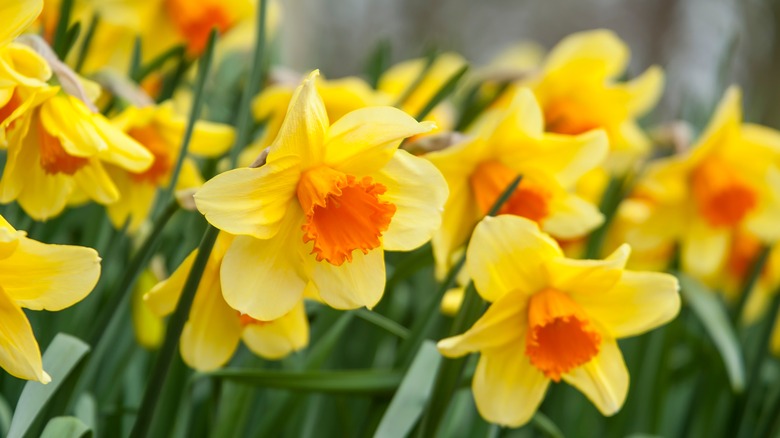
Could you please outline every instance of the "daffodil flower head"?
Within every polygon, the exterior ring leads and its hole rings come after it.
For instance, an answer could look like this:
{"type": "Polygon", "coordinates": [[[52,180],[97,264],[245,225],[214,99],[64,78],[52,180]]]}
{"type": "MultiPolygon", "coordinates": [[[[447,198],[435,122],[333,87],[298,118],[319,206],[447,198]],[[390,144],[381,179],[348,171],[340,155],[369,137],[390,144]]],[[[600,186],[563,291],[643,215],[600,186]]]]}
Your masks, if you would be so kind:
{"type": "MultiPolygon", "coordinates": [[[[259,321],[230,307],[223,298],[219,275],[225,254],[233,239],[231,235],[221,232],[210,255],[196,293],[189,317],[182,332],[180,348],[183,359],[187,365],[200,371],[210,371],[225,365],[233,355],[241,339],[255,353],[267,359],[280,359],[295,351],[305,348],[309,338],[309,327],[302,300],[294,305],[290,312],[272,321],[259,321]]],[[[157,284],[143,297],[148,309],[159,318],[172,313],[175,309],[198,251],[194,250],[168,279],[157,284]]]]}
{"type": "Polygon", "coordinates": [[[440,223],[440,214],[449,191],[440,173],[428,162],[397,148],[403,138],[433,129],[430,123],[419,123],[400,110],[390,107],[369,107],[350,112],[331,124],[314,83],[317,74],[315,70],[296,91],[278,135],[270,147],[265,164],[258,168],[239,168],[221,174],[206,183],[195,195],[196,206],[213,226],[237,236],[227,251],[220,271],[224,297],[231,307],[260,321],[273,320],[289,312],[300,300],[307,287],[313,288],[328,305],[341,309],[374,306],[381,298],[385,281],[383,250],[410,250],[426,243],[440,223]]]}
{"type": "Polygon", "coordinates": [[[424,155],[443,173],[452,193],[446,204],[441,229],[436,231],[433,240],[438,275],[443,276],[450,264],[453,253],[465,243],[477,222],[487,213],[503,191],[518,175],[522,176],[521,183],[498,213],[518,215],[538,222],[544,230],[557,238],[571,239],[583,236],[601,223],[604,219],[596,207],[570,191],[582,176],[600,164],[607,154],[607,137],[603,131],[596,130],[575,136],[545,133],[542,112],[534,96],[529,89],[519,89],[511,95],[507,107],[488,111],[472,126],[467,140],[442,150],[424,155]]]}
{"type": "Polygon", "coordinates": [[[0,31],[0,47],[4,46],[15,38],[25,30],[40,14],[43,8],[43,0],[27,0],[23,1],[13,0],[0,0],[0,16],[3,17],[3,25],[0,31]]]}
{"type": "Polygon", "coordinates": [[[0,366],[15,377],[47,383],[52,379],[43,369],[40,350],[29,322],[22,309],[57,311],[69,307],[82,300],[94,288],[100,274],[100,258],[95,250],[89,248],[64,245],[47,245],[28,238],[24,232],[15,230],[4,218],[0,217],[0,292],[0,366]]]}
{"type": "Polygon", "coordinates": [[[446,357],[456,357],[479,351],[480,357],[471,386],[480,415],[490,422],[516,427],[528,422],[540,404],[550,381],[565,381],[582,391],[604,415],[612,415],[620,409],[628,391],[629,377],[616,339],[637,335],[662,325],[675,317],[681,307],[677,281],[673,276],[661,273],[628,271],[623,268],[631,250],[625,244],[604,260],[577,260],[565,258],[557,243],[539,230],[537,224],[522,217],[505,215],[485,218],[476,228],[467,252],[466,266],[480,296],[492,304],[483,316],[464,334],[441,340],[437,347],[446,357]]]}
{"type": "Polygon", "coordinates": [[[780,132],[766,127],[741,122],[741,93],[737,87],[731,87],[726,93],[709,124],[693,147],[687,153],[653,162],[637,184],[636,195],[651,200],[654,205],[653,214],[649,215],[636,236],[681,243],[682,266],[685,271],[703,281],[710,281],[720,273],[727,262],[729,249],[736,235],[743,230],[767,244],[780,240],[780,229],[777,225],[780,209],[780,132]]]}
{"type": "Polygon", "coordinates": [[[609,136],[610,156],[607,162],[611,169],[620,173],[624,172],[640,157],[649,151],[650,142],[635,120],[652,109],[660,96],[663,85],[663,71],[657,66],[649,67],[642,75],[628,82],[620,82],[616,79],[625,72],[630,54],[629,49],[621,39],[611,31],[601,29],[572,34],[555,46],[548,55],[539,73],[527,82],[539,100],[544,115],[546,131],[564,134],[578,134],[597,128],[603,128],[609,136]]]}

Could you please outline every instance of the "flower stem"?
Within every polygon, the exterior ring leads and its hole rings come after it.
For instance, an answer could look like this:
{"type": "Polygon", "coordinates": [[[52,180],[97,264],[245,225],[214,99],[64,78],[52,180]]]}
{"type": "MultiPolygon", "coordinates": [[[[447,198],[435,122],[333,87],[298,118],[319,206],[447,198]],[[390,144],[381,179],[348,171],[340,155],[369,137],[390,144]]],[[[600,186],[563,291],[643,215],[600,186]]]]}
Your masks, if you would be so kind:
{"type": "Polygon", "coordinates": [[[130,436],[134,438],[147,437],[152,423],[162,389],[164,385],[174,357],[178,349],[179,340],[185,324],[189,316],[190,310],[199,284],[218,234],[219,230],[209,225],[201,241],[198,252],[185,284],[176,309],[168,324],[165,340],[146,388],[133,429],[130,436]]]}

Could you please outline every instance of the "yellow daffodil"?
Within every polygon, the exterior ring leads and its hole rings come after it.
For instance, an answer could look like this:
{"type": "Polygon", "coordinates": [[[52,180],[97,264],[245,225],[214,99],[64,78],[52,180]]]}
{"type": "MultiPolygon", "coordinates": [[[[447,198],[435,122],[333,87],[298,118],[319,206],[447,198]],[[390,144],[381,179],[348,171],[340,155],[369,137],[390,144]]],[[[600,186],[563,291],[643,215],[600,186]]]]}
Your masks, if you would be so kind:
{"type": "MultiPolygon", "coordinates": [[[[294,82],[274,84],[266,88],[254,99],[252,108],[255,119],[259,121],[266,121],[260,138],[242,152],[239,162],[242,166],[249,166],[263,150],[272,143],[278,134],[294,92],[300,80],[294,82]]],[[[357,77],[352,77],[330,80],[319,77],[315,81],[316,88],[324,104],[329,120],[337,120],[352,111],[369,106],[385,105],[390,103],[389,98],[373,90],[368,83],[357,77]]]]}
{"type": "Polygon", "coordinates": [[[47,383],[51,380],[42,367],[41,353],[28,320],[22,309],[57,311],[69,307],[82,300],[94,287],[100,274],[100,259],[96,251],[90,248],[62,245],[49,245],[27,238],[24,232],[15,230],[4,218],[0,217],[0,321],[0,366],[15,377],[47,383]]]}
{"type": "MultiPolygon", "coordinates": [[[[227,250],[233,240],[233,236],[223,232],[218,237],[203,273],[187,322],[182,333],[180,348],[183,360],[191,367],[200,371],[209,371],[225,365],[231,358],[241,339],[255,353],[267,359],[280,359],[295,351],[302,349],[308,344],[309,334],[308,320],[305,313],[302,299],[294,305],[290,312],[272,321],[259,321],[230,307],[223,298],[220,283],[220,268],[227,250]]],[[[198,251],[194,250],[168,279],[156,285],[145,297],[145,301],[153,312],[160,316],[172,313],[176,306],[198,251]]]]}
{"type": "MultiPolygon", "coordinates": [[[[423,58],[419,58],[405,61],[391,67],[379,77],[378,90],[389,96],[393,102],[401,102],[400,108],[409,114],[416,115],[422,110],[440,89],[467,62],[459,55],[449,52],[438,55],[429,69],[424,73],[427,60],[423,58]],[[409,93],[410,86],[415,88],[409,93]],[[423,73],[422,80],[418,80],[423,73]]],[[[450,131],[455,125],[455,112],[450,103],[445,101],[439,104],[424,120],[434,122],[437,126],[427,134],[443,131],[450,131]]]]}
{"type": "Polygon", "coordinates": [[[771,243],[780,238],[780,229],[777,225],[780,211],[780,132],[762,126],[741,123],[740,91],[733,86],[726,93],[709,124],[694,147],[684,154],[660,160],[650,165],[646,173],[638,183],[635,196],[649,201],[652,211],[644,222],[638,224],[632,238],[646,246],[680,242],[682,270],[708,283],[720,273],[727,262],[727,255],[737,232],[743,230],[753,235],[763,242],[771,243]]]}
{"type": "MultiPolygon", "coordinates": [[[[129,107],[111,121],[114,126],[126,133],[144,147],[154,158],[152,165],[144,171],[135,172],[110,164],[106,166],[107,171],[114,182],[123,201],[107,205],[108,215],[115,227],[121,227],[129,217],[129,230],[134,231],[145,221],[152,206],[158,188],[164,188],[169,185],[172,172],[178,158],[187,122],[186,118],[175,113],[169,101],[158,106],[136,107],[129,107]]],[[[233,129],[228,126],[199,120],[195,125],[193,135],[188,148],[192,155],[211,157],[219,156],[231,146],[234,140],[233,129]]],[[[203,181],[196,164],[192,158],[186,157],[176,185],[177,189],[187,189],[199,187],[203,181]]]]}
{"type": "Polygon", "coordinates": [[[429,153],[425,156],[442,172],[449,186],[451,194],[446,204],[441,227],[434,234],[433,243],[438,275],[443,276],[450,265],[454,253],[465,244],[474,226],[486,214],[502,192],[517,175],[522,175],[521,183],[500,212],[526,217],[538,222],[545,231],[558,238],[573,238],[581,236],[598,226],[604,220],[597,208],[569,191],[582,175],[601,163],[607,152],[607,139],[603,131],[594,131],[576,136],[544,133],[542,113],[532,93],[527,89],[522,89],[514,94],[507,108],[492,110],[483,115],[470,132],[470,139],[441,151],[429,153]]]}
{"type": "Polygon", "coordinates": [[[556,242],[540,231],[535,223],[523,218],[506,215],[485,219],[477,226],[467,251],[467,268],[481,297],[492,304],[483,315],[465,334],[441,340],[437,347],[446,357],[456,357],[479,351],[480,357],[472,383],[476,405],[483,418],[497,424],[516,427],[528,422],[542,401],[550,381],[564,380],[584,393],[605,416],[615,414],[624,403],[629,384],[629,375],[616,339],[638,335],[666,323],[676,316],[680,307],[677,281],[673,276],[661,273],[628,271],[623,269],[631,249],[625,244],[604,260],[577,260],[565,258],[556,242]]]}
{"type": "Polygon", "coordinates": [[[98,113],[94,113],[78,98],[62,93],[58,93],[40,104],[8,134],[8,155],[0,186],[0,202],[6,203],[15,200],[33,219],[42,220],[58,215],[64,208],[69,199],[77,189],[83,192],[90,198],[101,204],[109,204],[119,200],[119,192],[104,168],[103,161],[140,173],[150,167],[153,160],[152,155],[134,140],[111,125],[105,117],[98,113]]]}
{"type": "Polygon", "coordinates": [[[570,35],[553,48],[546,58],[539,73],[525,83],[532,88],[540,103],[544,115],[546,131],[574,135],[598,128],[604,129],[609,136],[610,154],[607,164],[615,172],[624,172],[640,157],[648,152],[650,142],[635,120],[652,109],[661,94],[663,83],[663,72],[658,66],[651,67],[638,77],[628,82],[618,82],[618,78],[625,72],[630,54],[628,47],[612,32],[607,30],[594,30],[570,35]]]}
{"type": "Polygon", "coordinates": [[[432,129],[430,123],[419,123],[398,109],[389,107],[368,107],[351,112],[330,124],[323,102],[315,88],[316,70],[295,92],[286,117],[262,167],[234,169],[219,175],[207,182],[195,195],[196,205],[212,225],[237,236],[226,253],[221,274],[223,295],[230,306],[255,319],[263,321],[273,320],[289,312],[300,300],[309,284],[329,306],[342,309],[374,306],[382,296],[385,282],[384,250],[410,250],[425,243],[440,223],[440,213],[448,192],[441,174],[428,162],[397,148],[402,139],[432,129]]]}

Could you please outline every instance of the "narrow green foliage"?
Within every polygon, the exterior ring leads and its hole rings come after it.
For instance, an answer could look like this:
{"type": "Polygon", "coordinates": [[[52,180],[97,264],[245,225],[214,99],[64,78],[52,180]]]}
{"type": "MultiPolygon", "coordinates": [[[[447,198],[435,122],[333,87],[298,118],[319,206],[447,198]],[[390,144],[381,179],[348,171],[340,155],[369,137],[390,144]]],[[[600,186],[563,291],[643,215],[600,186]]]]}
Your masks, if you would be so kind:
{"type": "Polygon", "coordinates": [[[89,23],[83,40],[80,47],[77,60],[75,66],[75,71],[80,73],[83,68],[85,62],[89,53],[95,32],[100,22],[100,17],[96,12],[92,17],[89,23]]]}
{"type": "Polygon", "coordinates": [[[451,94],[454,92],[460,81],[469,69],[468,65],[464,65],[449,78],[419,112],[414,116],[418,120],[422,120],[438,105],[451,94]]]}
{"type": "Polygon", "coordinates": [[[68,416],[66,417],[56,417],[49,421],[46,426],[41,435],[41,438],[85,438],[93,436],[93,431],[78,418],[68,416]]]}
{"type": "Polygon", "coordinates": [[[55,53],[60,59],[64,59],[69,49],[70,49],[68,35],[71,13],[73,8],[74,0],[62,0],[61,4],[60,4],[59,17],[54,33],[53,40],[53,49],[55,53]]]}

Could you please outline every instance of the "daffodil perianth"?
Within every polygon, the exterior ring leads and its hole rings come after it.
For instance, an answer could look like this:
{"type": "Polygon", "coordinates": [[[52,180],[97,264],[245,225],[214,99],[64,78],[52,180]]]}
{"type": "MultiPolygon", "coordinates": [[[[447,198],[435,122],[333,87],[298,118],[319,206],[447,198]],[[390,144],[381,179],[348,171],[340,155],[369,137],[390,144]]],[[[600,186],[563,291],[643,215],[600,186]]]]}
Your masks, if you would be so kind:
{"type": "Polygon", "coordinates": [[[295,92],[286,117],[262,167],[235,169],[219,175],[207,182],[195,195],[196,206],[213,226],[237,236],[227,251],[221,269],[223,294],[229,306],[260,321],[273,320],[287,313],[299,302],[308,284],[330,306],[341,309],[374,306],[382,296],[385,283],[384,250],[408,251],[425,243],[440,224],[440,214],[448,193],[445,181],[433,165],[398,148],[402,139],[432,129],[429,123],[419,123],[399,109],[388,107],[371,107],[350,112],[331,124],[314,83],[317,74],[315,70],[295,92]]]}
{"type": "Polygon", "coordinates": [[[446,357],[457,357],[477,351],[481,355],[471,384],[479,414],[489,422],[514,427],[527,423],[541,403],[550,381],[565,381],[582,391],[604,415],[613,415],[623,406],[629,385],[629,375],[616,339],[640,334],[664,324],[676,316],[680,307],[677,280],[669,274],[631,271],[623,269],[631,249],[625,244],[604,260],[577,260],[565,258],[556,242],[538,229],[535,223],[520,217],[505,215],[484,219],[476,228],[467,252],[466,266],[480,296],[491,304],[483,316],[464,334],[441,340],[437,347],[446,357]]]}
{"type": "Polygon", "coordinates": [[[94,288],[100,274],[100,259],[96,251],[90,248],[62,245],[47,245],[26,237],[26,233],[15,229],[0,216],[0,322],[0,366],[15,377],[47,383],[51,380],[43,369],[40,350],[27,317],[22,309],[56,311],[69,307],[82,300],[94,288]]]}
{"type": "Polygon", "coordinates": [[[4,46],[15,38],[25,30],[40,14],[43,8],[43,0],[0,0],[0,15],[3,19],[3,25],[0,31],[0,47],[4,46]]]}
{"type": "Polygon", "coordinates": [[[618,173],[625,172],[640,158],[649,152],[650,142],[635,120],[652,109],[661,94],[663,86],[663,71],[657,66],[651,67],[638,77],[628,82],[618,82],[618,78],[625,73],[630,54],[629,48],[610,30],[591,30],[570,35],[553,48],[546,58],[539,73],[531,78],[526,83],[538,98],[545,118],[545,129],[550,132],[565,134],[579,134],[597,128],[605,129],[609,137],[610,154],[606,163],[611,170],[618,173]]]}
{"type": "Polygon", "coordinates": [[[600,164],[608,152],[607,139],[603,131],[597,130],[575,136],[545,133],[542,113],[532,93],[527,89],[520,89],[511,96],[505,108],[491,110],[476,121],[466,141],[443,150],[425,155],[443,174],[450,188],[450,196],[445,207],[441,228],[434,233],[433,242],[438,275],[443,276],[451,263],[453,255],[464,245],[477,222],[486,214],[502,192],[517,175],[522,175],[521,183],[505,204],[500,213],[522,216],[538,222],[544,230],[557,238],[571,239],[581,237],[602,223],[603,217],[596,207],[569,191],[580,177],[600,164]]]}
{"type": "MultiPolygon", "coordinates": [[[[168,187],[181,148],[187,121],[185,117],[175,113],[171,102],[166,102],[156,106],[129,107],[111,121],[113,125],[142,145],[155,159],[148,169],[139,172],[126,169],[117,165],[107,164],[106,169],[118,190],[122,201],[107,205],[109,218],[115,227],[120,228],[129,217],[129,231],[135,231],[146,220],[155,198],[158,188],[168,187]]],[[[192,137],[188,146],[188,152],[193,156],[216,157],[227,151],[234,141],[234,132],[230,126],[200,120],[195,123],[192,137]]],[[[194,160],[188,156],[184,160],[182,168],[175,186],[176,190],[193,189],[198,187],[204,182],[194,160]]]]}
{"type": "MultiPolygon", "coordinates": [[[[255,353],[267,359],[279,359],[308,345],[309,327],[302,300],[296,304],[290,312],[272,321],[258,321],[230,307],[224,300],[220,283],[220,268],[227,250],[234,237],[221,231],[210,255],[196,293],[189,317],[182,333],[180,348],[183,359],[187,365],[200,371],[210,371],[221,367],[230,361],[241,339],[255,353]]],[[[164,316],[174,312],[197,253],[197,249],[189,255],[169,278],[153,287],[144,299],[154,314],[164,316]]]]}
{"type": "Polygon", "coordinates": [[[652,211],[630,236],[629,244],[634,240],[643,246],[680,242],[682,269],[705,283],[710,282],[724,269],[727,262],[729,249],[733,244],[736,235],[743,230],[765,243],[775,243],[780,237],[778,222],[780,215],[780,132],[758,125],[742,123],[740,90],[733,86],[726,93],[709,124],[693,147],[685,153],[653,162],[638,183],[634,195],[648,202],[652,211]]]}

